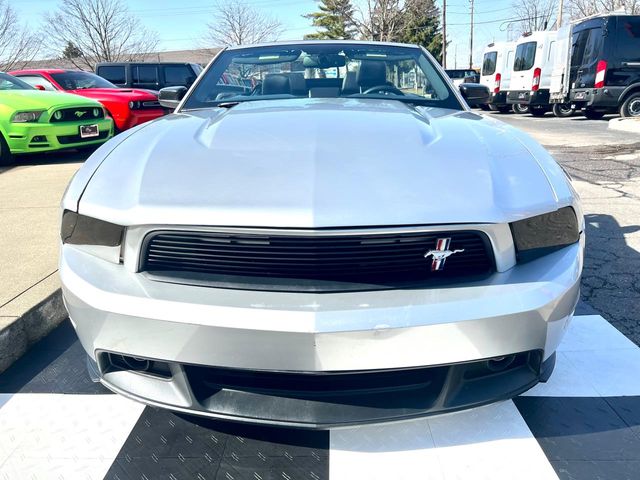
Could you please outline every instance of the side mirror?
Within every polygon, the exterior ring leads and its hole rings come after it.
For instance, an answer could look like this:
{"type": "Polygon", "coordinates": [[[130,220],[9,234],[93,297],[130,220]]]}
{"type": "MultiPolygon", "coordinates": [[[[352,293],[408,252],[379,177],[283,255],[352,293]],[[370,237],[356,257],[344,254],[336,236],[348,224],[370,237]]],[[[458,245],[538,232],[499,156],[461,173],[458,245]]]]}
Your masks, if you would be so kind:
{"type": "Polygon", "coordinates": [[[170,109],[176,109],[180,102],[184,97],[187,92],[187,88],[183,86],[175,86],[173,87],[167,87],[160,90],[158,99],[160,104],[164,107],[170,109]]]}
{"type": "Polygon", "coordinates": [[[488,87],[484,85],[473,83],[462,83],[459,87],[460,92],[463,97],[467,102],[470,105],[487,104],[490,98],[490,92],[488,87]]]}
{"type": "Polygon", "coordinates": [[[36,90],[44,91],[46,90],[44,86],[42,85],[35,85],[34,88],[38,89],[36,90]]]}

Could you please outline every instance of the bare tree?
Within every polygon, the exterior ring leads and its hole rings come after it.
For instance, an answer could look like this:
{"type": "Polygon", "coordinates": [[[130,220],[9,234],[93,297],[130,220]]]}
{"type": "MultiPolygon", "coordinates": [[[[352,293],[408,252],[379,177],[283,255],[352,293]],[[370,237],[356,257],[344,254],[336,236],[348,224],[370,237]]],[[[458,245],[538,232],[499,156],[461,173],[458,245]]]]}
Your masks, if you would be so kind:
{"type": "Polygon", "coordinates": [[[141,54],[149,53],[156,49],[158,42],[157,35],[146,30],[141,24],[138,18],[130,13],[125,2],[121,0],[62,0],[59,8],[52,14],[46,16],[47,31],[57,51],[62,51],[71,41],[81,56],[68,59],[77,67],[92,69],[97,62],[131,61],[141,54]]]}
{"type": "Polygon", "coordinates": [[[555,18],[558,8],[557,0],[515,0],[512,4],[514,15],[518,20],[513,22],[516,26],[515,28],[520,30],[520,32],[528,32],[546,30],[552,27],[553,23],[551,20],[555,18]]]}
{"type": "Polygon", "coordinates": [[[402,28],[403,20],[403,6],[404,2],[400,0],[367,0],[366,5],[359,9],[360,15],[360,19],[356,20],[356,24],[363,39],[382,41],[392,41],[398,34],[402,28]]]}
{"type": "Polygon", "coordinates": [[[276,19],[260,11],[241,0],[227,0],[214,3],[215,12],[211,21],[207,26],[207,32],[204,40],[210,46],[219,47],[252,44],[277,40],[282,33],[283,29],[282,24],[276,19]]]}
{"type": "Polygon", "coordinates": [[[618,10],[624,11],[628,14],[640,14],[640,0],[570,0],[568,3],[572,18],[577,19],[596,14],[612,12],[618,10]]]}
{"type": "Polygon", "coordinates": [[[41,44],[40,38],[36,35],[31,33],[26,26],[21,25],[15,12],[5,0],[0,0],[0,70],[7,71],[23,68],[26,64],[34,58],[38,51],[41,44]]]}

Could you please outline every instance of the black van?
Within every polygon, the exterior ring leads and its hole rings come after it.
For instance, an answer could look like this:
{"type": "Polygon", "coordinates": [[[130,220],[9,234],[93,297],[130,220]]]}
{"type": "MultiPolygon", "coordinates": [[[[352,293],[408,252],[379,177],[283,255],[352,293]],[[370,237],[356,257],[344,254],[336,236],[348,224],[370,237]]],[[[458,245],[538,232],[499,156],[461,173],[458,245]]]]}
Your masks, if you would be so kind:
{"type": "Polygon", "coordinates": [[[570,71],[570,99],[577,109],[583,109],[586,117],[592,119],[599,119],[606,113],[620,112],[623,117],[640,117],[640,15],[608,15],[589,19],[573,26],[570,71]]]}
{"type": "Polygon", "coordinates": [[[123,62],[119,63],[102,63],[96,64],[95,73],[119,87],[148,89],[157,91],[164,87],[177,86],[190,87],[203,69],[199,64],[190,63],[158,62],[148,63],[123,62]]]}

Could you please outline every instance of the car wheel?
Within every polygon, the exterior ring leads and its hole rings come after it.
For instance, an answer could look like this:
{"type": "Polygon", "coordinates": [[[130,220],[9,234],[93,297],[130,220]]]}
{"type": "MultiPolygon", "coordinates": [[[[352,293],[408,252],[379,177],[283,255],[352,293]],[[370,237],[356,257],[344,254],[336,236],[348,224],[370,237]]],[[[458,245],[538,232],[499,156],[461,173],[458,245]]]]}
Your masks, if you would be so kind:
{"type": "Polygon", "coordinates": [[[503,105],[503,106],[496,107],[498,111],[503,114],[509,113],[511,111],[511,107],[507,105],[503,105]]]}
{"type": "Polygon", "coordinates": [[[605,114],[604,112],[600,111],[596,111],[589,109],[585,109],[583,112],[585,117],[588,119],[593,120],[597,120],[602,119],[605,114]]]}
{"type": "Polygon", "coordinates": [[[513,104],[512,109],[514,113],[519,114],[524,114],[529,113],[529,106],[524,104],[513,104]]]}
{"type": "Polygon", "coordinates": [[[620,115],[625,118],[633,118],[640,117],[640,92],[633,93],[625,100],[620,109],[620,115]]]}
{"type": "Polygon", "coordinates": [[[489,111],[490,109],[489,105],[485,104],[480,104],[480,109],[483,111],[489,111]]]}
{"type": "Polygon", "coordinates": [[[543,107],[533,107],[535,108],[530,108],[530,112],[532,116],[537,117],[543,117],[548,111],[548,109],[543,107]]]}
{"type": "Polygon", "coordinates": [[[567,118],[572,116],[575,114],[575,110],[571,106],[570,104],[564,103],[557,103],[553,105],[553,113],[556,117],[561,118],[567,118]]]}
{"type": "Polygon", "coordinates": [[[0,134],[0,166],[8,166],[13,164],[13,155],[12,155],[8,145],[5,140],[2,134],[0,134]]]}

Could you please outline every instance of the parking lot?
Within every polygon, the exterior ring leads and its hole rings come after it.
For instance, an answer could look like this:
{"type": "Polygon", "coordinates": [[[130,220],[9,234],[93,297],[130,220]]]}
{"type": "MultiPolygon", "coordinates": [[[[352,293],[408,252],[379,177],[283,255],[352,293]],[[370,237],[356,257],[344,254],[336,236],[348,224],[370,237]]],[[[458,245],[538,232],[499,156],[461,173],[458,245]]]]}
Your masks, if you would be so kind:
{"type": "MultiPolygon", "coordinates": [[[[587,244],[581,303],[559,352],[556,370],[549,383],[539,385],[517,399],[462,412],[399,423],[319,431],[243,426],[193,418],[147,407],[113,394],[91,382],[86,371],[84,353],[68,320],[33,348],[0,377],[0,479],[32,478],[79,479],[280,479],[440,479],[459,478],[504,479],[635,479],[640,465],[640,323],[640,224],[640,135],[608,130],[606,120],[588,120],[581,116],[566,119],[486,113],[529,133],[549,150],[572,177],[583,202],[587,228],[587,244]]],[[[69,179],[82,163],[82,154],[68,152],[20,159],[19,165],[0,171],[1,264],[9,266],[0,273],[0,319],[14,317],[27,297],[56,290],[58,209],[56,205],[69,179]]]]}

